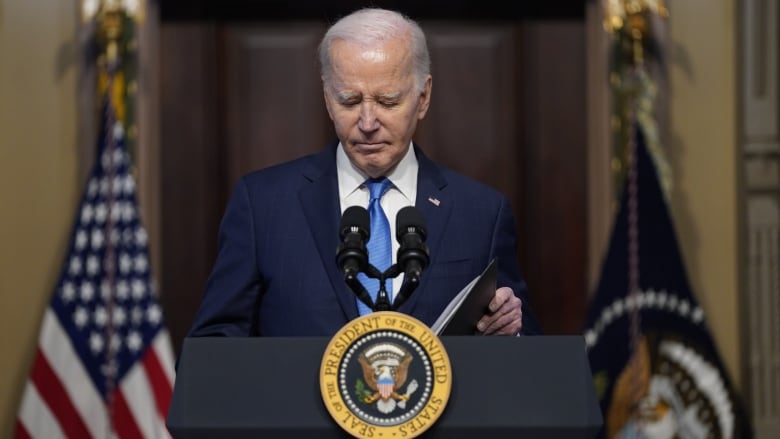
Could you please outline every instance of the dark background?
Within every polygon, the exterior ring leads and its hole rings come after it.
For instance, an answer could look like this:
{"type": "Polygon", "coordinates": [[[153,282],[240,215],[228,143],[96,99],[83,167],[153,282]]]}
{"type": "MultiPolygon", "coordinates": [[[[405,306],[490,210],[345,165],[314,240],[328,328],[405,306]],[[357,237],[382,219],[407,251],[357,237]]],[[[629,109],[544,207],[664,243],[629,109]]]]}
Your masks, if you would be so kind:
{"type": "Polygon", "coordinates": [[[332,21],[362,7],[377,6],[400,11],[416,20],[424,18],[455,19],[538,19],[542,18],[583,20],[586,0],[412,0],[379,1],[339,0],[300,0],[296,1],[274,0],[162,0],[160,6],[162,19],[166,21],[177,20],[227,20],[234,21],[306,19],[315,19],[332,21]]]}

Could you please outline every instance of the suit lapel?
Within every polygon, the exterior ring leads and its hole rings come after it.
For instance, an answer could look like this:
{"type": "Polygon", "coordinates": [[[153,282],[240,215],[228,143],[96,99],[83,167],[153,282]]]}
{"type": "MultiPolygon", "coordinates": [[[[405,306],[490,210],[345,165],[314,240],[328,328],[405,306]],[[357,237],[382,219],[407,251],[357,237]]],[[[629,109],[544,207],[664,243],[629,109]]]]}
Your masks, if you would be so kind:
{"type": "MultiPolygon", "coordinates": [[[[443,236],[453,208],[453,200],[447,192],[442,190],[447,186],[447,181],[433,162],[425,156],[421,149],[415,146],[415,150],[419,165],[417,191],[415,206],[421,213],[426,222],[428,235],[426,241],[431,257],[431,264],[436,262],[443,236]]],[[[401,308],[404,313],[412,314],[417,303],[420,294],[426,291],[429,277],[423,274],[420,285],[401,308]]]]}
{"type": "Polygon", "coordinates": [[[299,197],[306,218],[325,270],[329,278],[334,292],[347,320],[351,320],[357,317],[357,309],[355,297],[344,281],[343,275],[338,268],[335,261],[335,253],[339,243],[338,234],[338,226],[340,215],[337,172],[334,147],[329,147],[324,151],[314,156],[312,162],[304,171],[304,177],[311,183],[300,190],[299,197]]]}

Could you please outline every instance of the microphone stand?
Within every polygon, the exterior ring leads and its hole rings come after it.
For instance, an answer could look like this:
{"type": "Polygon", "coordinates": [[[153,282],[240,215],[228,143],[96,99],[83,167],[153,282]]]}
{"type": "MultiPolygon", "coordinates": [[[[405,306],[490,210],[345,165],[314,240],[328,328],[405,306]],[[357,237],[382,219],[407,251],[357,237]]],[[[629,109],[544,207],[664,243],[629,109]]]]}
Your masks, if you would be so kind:
{"type": "Polygon", "coordinates": [[[386,290],[386,278],[393,278],[397,277],[400,271],[396,263],[394,264],[379,276],[379,281],[380,287],[377,296],[375,311],[388,311],[397,309],[390,304],[389,295],[386,290]]]}
{"type": "Polygon", "coordinates": [[[370,309],[374,310],[374,303],[370,295],[362,284],[356,276],[346,276],[345,280],[347,284],[360,301],[366,305],[370,309]]]}
{"type": "Polygon", "coordinates": [[[405,276],[403,283],[397,296],[391,304],[388,293],[386,289],[386,280],[389,278],[394,278],[401,274],[398,264],[394,264],[385,271],[381,272],[371,264],[368,264],[363,272],[367,277],[379,280],[379,289],[376,300],[374,302],[365,288],[356,275],[351,274],[345,275],[345,281],[361,302],[374,311],[384,311],[397,310],[406,300],[419,285],[420,281],[419,276],[405,276]]]}
{"type": "Polygon", "coordinates": [[[393,302],[393,309],[397,310],[420,284],[420,280],[419,276],[406,274],[398,294],[395,298],[393,302]]]}

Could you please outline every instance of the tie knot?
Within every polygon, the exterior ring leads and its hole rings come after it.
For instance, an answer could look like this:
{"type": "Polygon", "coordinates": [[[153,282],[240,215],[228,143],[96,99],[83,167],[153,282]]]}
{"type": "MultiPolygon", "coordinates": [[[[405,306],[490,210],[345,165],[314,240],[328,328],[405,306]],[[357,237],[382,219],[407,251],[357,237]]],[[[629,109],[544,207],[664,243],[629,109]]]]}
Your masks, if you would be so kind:
{"type": "Polygon", "coordinates": [[[387,191],[391,184],[390,180],[384,177],[377,179],[372,179],[366,180],[365,184],[368,188],[370,192],[370,200],[380,199],[386,191],[387,191]]]}

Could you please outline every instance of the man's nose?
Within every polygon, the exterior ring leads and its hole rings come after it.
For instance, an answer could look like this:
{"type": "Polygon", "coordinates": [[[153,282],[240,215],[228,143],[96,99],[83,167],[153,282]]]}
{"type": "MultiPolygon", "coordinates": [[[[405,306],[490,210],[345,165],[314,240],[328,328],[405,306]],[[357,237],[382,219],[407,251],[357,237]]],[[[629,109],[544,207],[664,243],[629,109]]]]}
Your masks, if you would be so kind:
{"type": "Polygon", "coordinates": [[[367,132],[376,131],[379,127],[379,121],[377,117],[375,105],[373,102],[365,102],[361,104],[359,120],[359,127],[362,131],[367,132]]]}

